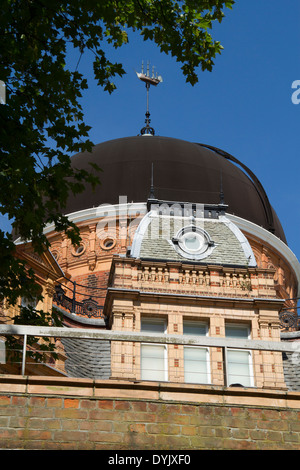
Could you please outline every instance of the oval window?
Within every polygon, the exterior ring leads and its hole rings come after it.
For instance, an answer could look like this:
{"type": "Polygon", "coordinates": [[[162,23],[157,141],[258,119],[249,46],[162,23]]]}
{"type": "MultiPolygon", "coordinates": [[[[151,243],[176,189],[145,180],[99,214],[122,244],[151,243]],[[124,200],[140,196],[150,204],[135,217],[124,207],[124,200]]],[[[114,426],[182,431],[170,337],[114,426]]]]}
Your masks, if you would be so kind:
{"type": "Polygon", "coordinates": [[[80,256],[85,252],[86,248],[85,244],[81,244],[72,248],[72,255],[75,256],[80,256]]]}
{"type": "Polygon", "coordinates": [[[116,240],[112,237],[108,237],[106,238],[100,242],[101,248],[104,250],[109,250],[115,247],[116,243],[116,240]]]}

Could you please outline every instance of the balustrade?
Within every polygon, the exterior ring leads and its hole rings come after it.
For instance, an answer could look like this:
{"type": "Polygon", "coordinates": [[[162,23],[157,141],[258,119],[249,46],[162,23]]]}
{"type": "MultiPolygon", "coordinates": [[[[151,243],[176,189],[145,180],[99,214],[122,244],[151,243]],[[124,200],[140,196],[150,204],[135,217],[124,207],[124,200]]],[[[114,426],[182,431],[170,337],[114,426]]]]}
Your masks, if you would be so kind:
{"type": "MultiPolygon", "coordinates": [[[[255,282],[253,286],[250,274],[246,272],[215,270],[209,268],[203,269],[197,269],[186,267],[175,269],[168,266],[163,267],[151,266],[144,266],[132,267],[130,275],[127,278],[127,285],[130,277],[132,284],[137,284],[137,287],[141,288],[145,285],[160,284],[156,287],[160,289],[165,288],[169,290],[173,288],[200,289],[213,289],[215,293],[219,287],[220,293],[225,293],[231,291],[235,292],[240,291],[240,295],[249,295],[253,289],[257,291],[258,288],[263,288],[268,296],[275,295],[274,286],[272,283],[268,283],[263,279],[258,280],[258,276],[254,275],[255,282]]],[[[118,270],[116,270],[116,284],[119,284],[118,270]]]]}

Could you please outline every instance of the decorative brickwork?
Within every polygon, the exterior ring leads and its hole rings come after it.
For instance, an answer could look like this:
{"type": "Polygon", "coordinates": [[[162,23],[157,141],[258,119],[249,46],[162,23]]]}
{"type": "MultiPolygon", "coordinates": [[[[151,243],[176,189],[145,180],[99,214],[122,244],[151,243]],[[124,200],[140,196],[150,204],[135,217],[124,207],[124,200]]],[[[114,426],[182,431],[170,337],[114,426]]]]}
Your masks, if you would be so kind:
{"type": "Polygon", "coordinates": [[[168,293],[177,292],[184,294],[211,295],[219,296],[251,298],[276,298],[276,291],[274,283],[274,270],[266,269],[250,268],[246,269],[204,265],[194,266],[183,263],[170,263],[172,262],[159,263],[148,261],[143,261],[126,258],[119,258],[115,257],[113,260],[112,269],[110,276],[114,283],[114,287],[124,287],[134,289],[138,289],[156,292],[164,292],[168,293]]]}

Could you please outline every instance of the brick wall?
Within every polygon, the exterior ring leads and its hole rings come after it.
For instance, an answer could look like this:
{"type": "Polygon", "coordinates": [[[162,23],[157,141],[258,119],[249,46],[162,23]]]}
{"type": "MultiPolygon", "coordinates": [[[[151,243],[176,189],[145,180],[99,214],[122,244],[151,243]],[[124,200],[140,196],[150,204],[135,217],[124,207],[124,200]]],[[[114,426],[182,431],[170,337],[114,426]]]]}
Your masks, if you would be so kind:
{"type": "MultiPolygon", "coordinates": [[[[239,450],[270,449],[300,450],[300,417],[299,394],[284,398],[281,406],[271,406],[283,398],[283,394],[264,397],[270,405],[241,405],[232,403],[237,400],[236,390],[225,401],[220,388],[204,395],[199,388],[199,402],[189,400],[188,389],[184,390],[185,395],[182,400],[167,400],[148,398],[133,398],[134,385],[120,385],[118,397],[116,381],[111,388],[103,382],[96,387],[98,391],[95,395],[95,383],[73,382],[61,387],[54,385],[47,378],[47,390],[38,392],[39,385],[36,380],[33,385],[36,393],[28,393],[28,381],[26,393],[21,391],[25,384],[5,382],[2,388],[0,382],[0,449],[91,450],[142,450],[151,449],[160,450],[229,449],[239,450]],[[16,391],[5,393],[4,388],[16,391]]],[[[142,397],[159,391],[153,385],[148,388],[140,386],[135,392],[142,397]]],[[[261,394],[256,397],[251,393],[248,398],[249,403],[261,400],[261,394]]],[[[239,396],[239,401],[247,401],[245,394],[239,396]]],[[[195,388],[192,392],[195,398],[195,388]]]]}

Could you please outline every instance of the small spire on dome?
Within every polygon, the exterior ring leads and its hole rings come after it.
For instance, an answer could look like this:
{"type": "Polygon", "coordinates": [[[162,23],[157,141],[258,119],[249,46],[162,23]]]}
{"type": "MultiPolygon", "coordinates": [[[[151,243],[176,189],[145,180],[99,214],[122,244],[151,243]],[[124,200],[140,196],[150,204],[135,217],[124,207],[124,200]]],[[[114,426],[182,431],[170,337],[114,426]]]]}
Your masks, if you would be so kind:
{"type": "Polygon", "coordinates": [[[220,171],[220,204],[223,205],[225,204],[224,196],[223,183],[223,177],[222,168],[220,171]]]}
{"type": "Polygon", "coordinates": [[[141,134],[144,135],[154,135],[155,133],[154,129],[150,126],[150,122],[151,122],[150,118],[149,105],[149,94],[150,86],[152,85],[156,86],[161,82],[163,81],[162,77],[154,74],[154,67],[152,67],[152,76],[150,76],[149,69],[149,62],[147,62],[147,70],[145,75],[144,70],[144,65],[142,60],[142,68],[141,73],[136,72],[138,78],[146,84],[147,96],[147,107],[145,115],[146,117],[145,122],[146,126],[141,129],[141,134]]]}
{"type": "Polygon", "coordinates": [[[154,190],[154,175],[153,170],[154,172],[154,166],[152,161],[151,170],[151,183],[150,194],[149,199],[155,199],[154,190]]]}

